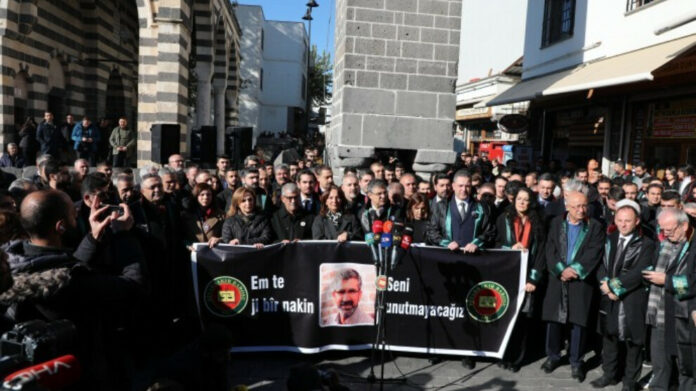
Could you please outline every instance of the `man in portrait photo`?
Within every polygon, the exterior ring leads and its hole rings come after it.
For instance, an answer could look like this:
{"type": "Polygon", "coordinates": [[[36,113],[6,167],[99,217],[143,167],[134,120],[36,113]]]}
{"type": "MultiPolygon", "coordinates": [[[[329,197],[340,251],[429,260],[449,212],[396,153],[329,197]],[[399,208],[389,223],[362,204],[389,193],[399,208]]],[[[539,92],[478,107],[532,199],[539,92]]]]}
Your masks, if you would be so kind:
{"type": "Polygon", "coordinates": [[[330,326],[353,325],[374,325],[374,317],[362,311],[359,306],[362,295],[362,279],[359,273],[350,267],[337,272],[333,285],[331,295],[334,303],[338,310],[337,314],[325,320],[325,324],[330,326]]]}

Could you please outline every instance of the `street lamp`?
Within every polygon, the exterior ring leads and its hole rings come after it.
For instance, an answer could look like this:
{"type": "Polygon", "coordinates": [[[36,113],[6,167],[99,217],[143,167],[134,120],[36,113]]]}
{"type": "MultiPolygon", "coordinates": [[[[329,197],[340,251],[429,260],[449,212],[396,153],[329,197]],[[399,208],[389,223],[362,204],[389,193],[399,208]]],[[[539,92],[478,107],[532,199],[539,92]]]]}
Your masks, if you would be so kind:
{"type": "Polygon", "coordinates": [[[311,67],[310,61],[311,51],[311,24],[313,19],[312,14],[312,9],[320,6],[315,0],[311,0],[306,3],[307,8],[306,12],[302,19],[308,22],[308,30],[307,65],[307,73],[305,83],[305,93],[306,105],[305,109],[306,119],[306,130],[308,132],[310,115],[311,105],[309,86],[309,82],[311,67]]]}

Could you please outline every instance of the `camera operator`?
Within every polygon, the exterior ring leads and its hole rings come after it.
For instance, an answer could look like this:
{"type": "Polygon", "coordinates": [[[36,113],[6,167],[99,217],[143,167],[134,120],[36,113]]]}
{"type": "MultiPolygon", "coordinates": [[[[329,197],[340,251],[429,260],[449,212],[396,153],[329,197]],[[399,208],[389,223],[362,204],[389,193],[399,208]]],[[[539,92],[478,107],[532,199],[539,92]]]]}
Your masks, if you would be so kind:
{"type": "Polygon", "coordinates": [[[128,278],[95,273],[89,266],[108,240],[105,230],[110,226],[120,229],[127,229],[132,222],[126,206],[122,217],[115,212],[103,217],[109,206],[98,208],[95,202],[90,209],[89,221],[90,229],[75,251],[66,247],[65,236],[77,229],[76,211],[67,194],[49,189],[31,193],[23,201],[20,208],[21,224],[29,236],[28,240],[12,242],[5,247],[14,281],[12,288],[0,296],[0,303],[6,308],[4,318],[10,322],[20,322],[36,319],[48,320],[67,319],[75,324],[79,337],[76,353],[85,369],[83,378],[92,389],[99,389],[97,385],[101,381],[108,382],[125,376],[117,366],[129,362],[122,355],[136,344],[128,346],[121,340],[114,340],[113,317],[123,313],[124,308],[140,303],[139,286],[128,278]]]}

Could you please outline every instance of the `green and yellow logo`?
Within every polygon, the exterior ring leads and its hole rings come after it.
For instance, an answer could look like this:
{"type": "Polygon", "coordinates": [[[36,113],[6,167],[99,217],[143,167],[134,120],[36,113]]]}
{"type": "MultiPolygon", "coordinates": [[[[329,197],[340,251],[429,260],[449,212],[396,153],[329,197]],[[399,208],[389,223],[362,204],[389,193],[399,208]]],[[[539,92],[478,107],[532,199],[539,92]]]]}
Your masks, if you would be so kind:
{"type": "Polygon", "coordinates": [[[466,302],[467,311],[472,318],[480,322],[487,323],[491,323],[501,318],[506,312],[509,306],[509,295],[503,286],[498,283],[491,281],[483,281],[473,286],[467,295],[466,302]]]}
{"type": "Polygon", "coordinates": [[[243,311],[249,300],[249,295],[246,286],[239,280],[233,277],[227,276],[221,276],[214,279],[207,284],[204,294],[204,301],[207,308],[211,313],[219,317],[228,318],[237,315],[243,311]]]}

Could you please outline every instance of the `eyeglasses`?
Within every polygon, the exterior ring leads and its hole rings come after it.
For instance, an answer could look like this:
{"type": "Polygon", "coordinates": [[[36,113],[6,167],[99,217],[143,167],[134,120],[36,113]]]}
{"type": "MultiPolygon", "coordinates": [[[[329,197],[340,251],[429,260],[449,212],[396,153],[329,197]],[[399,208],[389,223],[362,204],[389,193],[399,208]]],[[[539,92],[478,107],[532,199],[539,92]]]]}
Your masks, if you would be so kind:
{"type": "Polygon", "coordinates": [[[346,289],[335,290],[334,292],[340,295],[344,295],[348,294],[353,295],[359,293],[359,290],[351,289],[346,290],[346,289]]]}

